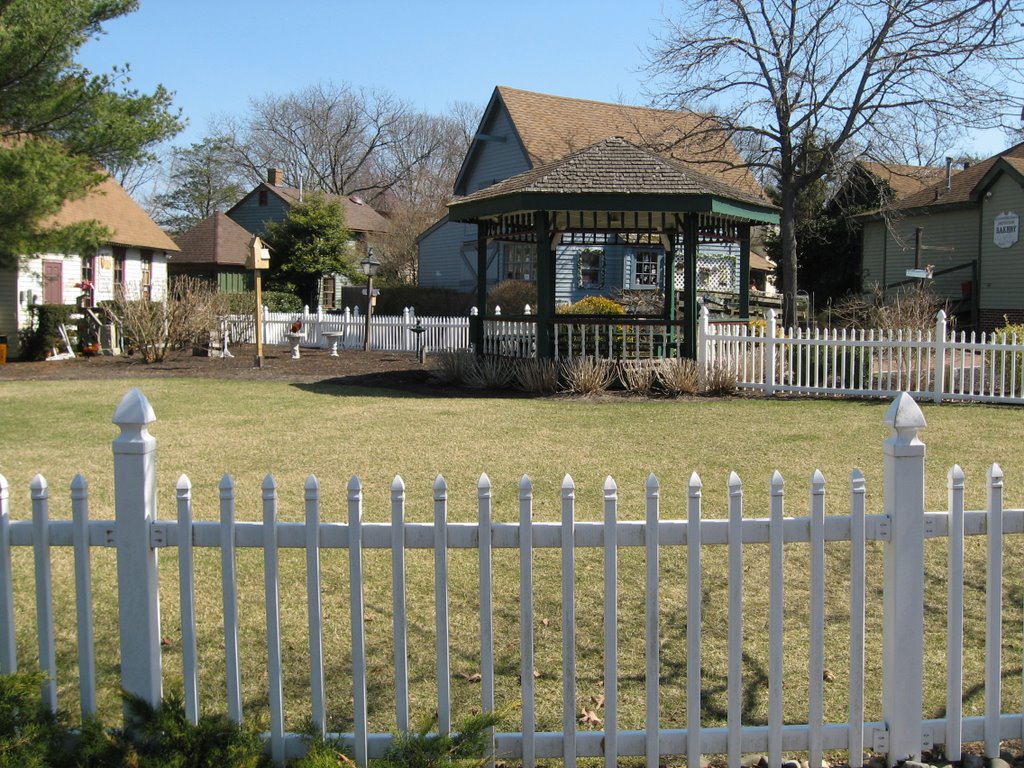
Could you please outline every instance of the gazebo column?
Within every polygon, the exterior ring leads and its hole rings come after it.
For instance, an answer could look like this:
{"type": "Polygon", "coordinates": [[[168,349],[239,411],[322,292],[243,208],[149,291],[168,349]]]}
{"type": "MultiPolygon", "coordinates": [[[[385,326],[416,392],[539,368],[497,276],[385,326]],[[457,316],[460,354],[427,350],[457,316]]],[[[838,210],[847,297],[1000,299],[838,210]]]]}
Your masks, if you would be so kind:
{"type": "Polygon", "coordinates": [[[548,211],[539,211],[534,214],[537,267],[537,292],[538,296],[537,319],[537,356],[541,359],[550,359],[554,357],[553,329],[555,309],[555,267],[550,232],[548,211]]]}
{"type": "Polygon", "coordinates": [[[675,337],[675,328],[673,324],[677,318],[677,301],[675,285],[676,259],[676,232],[668,231],[663,234],[663,243],[665,251],[664,283],[663,287],[664,299],[664,318],[666,322],[665,354],[674,347],[675,337]]]}
{"type": "Polygon", "coordinates": [[[739,266],[740,297],[739,312],[740,317],[746,319],[750,318],[750,288],[751,284],[750,271],[750,240],[751,228],[749,224],[743,224],[739,227],[740,239],[739,266]]]}
{"type": "Polygon", "coordinates": [[[472,330],[472,341],[477,355],[482,357],[484,348],[484,318],[486,314],[487,286],[487,252],[486,223],[482,221],[477,221],[477,304],[478,314],[472,330]]]}
{"type": "Polygon", "coordinates": [[[684,283],[683,329],[684,335],[683,352],[684,356],[690,359],[696,359],[698,315],[697,308],[697,253],[698,249],[697,226],[697,218],[695,214],[685,214],[683,239],[684,283]]]}

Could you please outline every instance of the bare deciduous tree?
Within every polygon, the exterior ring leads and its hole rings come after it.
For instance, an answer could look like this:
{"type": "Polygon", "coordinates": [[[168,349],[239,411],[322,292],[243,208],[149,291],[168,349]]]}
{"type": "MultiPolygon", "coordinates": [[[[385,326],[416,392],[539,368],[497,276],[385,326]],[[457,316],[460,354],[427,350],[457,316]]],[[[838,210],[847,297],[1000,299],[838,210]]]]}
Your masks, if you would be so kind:
{"type": "Polygon", "coordinates": [[[961,129],[993,127],[1008,116],[1019,114],[1019,105],[1011,106],[1011,95],[1021,80],[1022,42],[1021,3],[1016,0],[688,0],[677,21],[668,20],[667,31],[648,53],[656,89],[672,104],[699,110],[712,116],[690,130],[710,135],[719,130],[745,148],[745,160],[756,174],[766,172],[779,190],[786,323],[792,322],[797,286],[796,210],[799,192],[822,177],[850,151],[885,160],[907,154],[907,137],[916,144],[909,154],[929,154],[927,137],[953,126],[961,129]],[[818,157],[805,155],[806,136],[815,136],[818,157]]]}

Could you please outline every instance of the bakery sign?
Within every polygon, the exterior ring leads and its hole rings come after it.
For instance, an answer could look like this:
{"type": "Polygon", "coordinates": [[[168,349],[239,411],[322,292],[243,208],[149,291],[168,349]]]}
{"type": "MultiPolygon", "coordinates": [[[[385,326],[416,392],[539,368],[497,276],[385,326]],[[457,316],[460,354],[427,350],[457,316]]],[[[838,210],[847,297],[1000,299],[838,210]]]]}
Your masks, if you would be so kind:
{"type": "Polygon", "coordinates": [[[1018,214],[1011,212],[1002,212],[994,219],[994,244],[1001,248],[1008,248],[1014,245],[1018,241],[1020,232],[1020,224],[1018,214]]]}

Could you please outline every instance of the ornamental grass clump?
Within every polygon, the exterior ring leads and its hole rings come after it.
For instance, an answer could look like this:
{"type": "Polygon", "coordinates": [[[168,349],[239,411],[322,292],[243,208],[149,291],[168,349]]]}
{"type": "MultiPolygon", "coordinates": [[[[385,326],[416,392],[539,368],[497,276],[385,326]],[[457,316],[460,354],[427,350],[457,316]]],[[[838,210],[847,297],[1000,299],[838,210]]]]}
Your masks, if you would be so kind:
{"type": "Polygon", "coordinates": [[[440,351],[433,356],[435,366],[432,372],[434,377],[442,383],[447,384],[463,385],[478,375],[478,364],[476,355],[470,351],[464,350],[457,351],[440,351]]]}
{"type": "Polygon", "coordinates": [[[559,366],[555,360],[529,358],[516,361],[515,374],[516,382],[521,389],[527,392],[540,393],[550,393],[556,391],[558,386],[559,366]]]}
{"type": "Polygon", "coordinates": [[[611,385],[615,378],[615,365],[611,362],[590,357],[571,357],[562,362],[560,368],[563,390],[569,393],[587,395],[596,394],[606,391],[611,385]]]}
{"type": "Polygon", "coordinates": [[[688,358],[661,359],[657,372],[658,381],[662,389],[670,395],[675,397],[696,394],[700,388],[700,369],[696,361],[688,358]]]}
{"type": "Polygon", "coordinates": [[[716,395],[734,394],[737,388],[737,375],[733,369],[720,361],[716,361],[708,366],[704,379],[704,389],[707,394],[716,395]]]}
{"type": "Polygon", "coordinates": [[[467,386],[483,389],[502,389],[510,387],[516,376],[515,359],[495,356],[489,356],[478,359],[474,367],[467,370],[464,382],[467,386]]]}
{"type": "Polygon", "coordinates": [[[660,367],[658,360],[621,360],[618,365],[618,373],[619,379],[626,390],[640,395],[647,396],[651,394],[658,382],[658,371],[660,367]]]}

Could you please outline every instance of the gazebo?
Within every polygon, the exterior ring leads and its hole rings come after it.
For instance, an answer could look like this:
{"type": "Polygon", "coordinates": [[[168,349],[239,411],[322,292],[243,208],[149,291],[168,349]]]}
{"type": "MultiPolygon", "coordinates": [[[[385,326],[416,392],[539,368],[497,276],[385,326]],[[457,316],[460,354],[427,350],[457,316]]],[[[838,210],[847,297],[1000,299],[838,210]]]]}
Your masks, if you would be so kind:
{"type": "Polygon", "coordinates": [[[682,354],[695,358],[697,321],[697,260],[700,243],[731,242],[739,244],[739,314],[745,318],[749,312],[750,234],[751,225],[779,223],[777,209],[760,197],[726,185],[710,176],[617,137],[612,137],[453,201],[448,204],[450,220],[477,223],[477,300],[482,316],[473,329],[475,350],[482,353],[487,289],[487,244],[492,240],[533,243],[536,247],[537,266],[536,351],[540,358],[554,357],[556,247],[578,236],[617,237],[619,241],[660,245],[666,254],[661,287],[665,298],[663,324],[683,333],[682,354]],[[680,323],[676,316],[676,262],[681,256],[683,265],[683,315],[680,323]]]}

